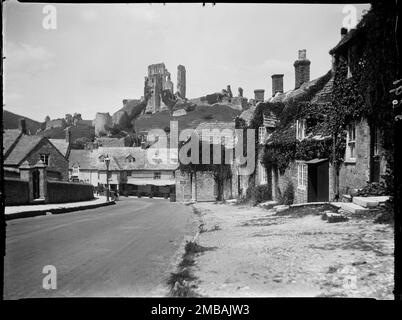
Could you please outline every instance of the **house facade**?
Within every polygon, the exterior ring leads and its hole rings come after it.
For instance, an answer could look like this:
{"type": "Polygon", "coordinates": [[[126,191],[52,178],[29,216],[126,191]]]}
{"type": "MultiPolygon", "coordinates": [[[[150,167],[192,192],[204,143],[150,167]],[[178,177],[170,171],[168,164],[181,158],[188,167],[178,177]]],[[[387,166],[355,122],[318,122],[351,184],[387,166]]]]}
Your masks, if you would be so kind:
{"type": "Polygon", "coordinates": [[[46,165],[48,179],[68,181],[68,161],[62,152],[52,144],[50,140],[45,137],[34,135],[28,135],[26,131],[25,120],[21,118],[20,129],[5,130],[3,136],[3,143],[4,147],[3,151],[4,161],[3,165],[6,178],[7,177],[20,177],[20,166],[24,163],[30,166],[34,166],[40,161],[46,165]]]}
{"type": "Polygon", "coordinates": [[[175,172],[178,166],[176,149],[160,148],[121,147],[111,148],[101,148],[90,150],[72,150],[69,159],[69,171],[71,181],[81,181],[91,184],[96,187],[104,188],[109,181],[110,189],[126,195],[152,196],[165,196],[174,192],[175,178],[175,172]],[[108,169],[105,160],[107,156],[110,160],[108,169]]]}

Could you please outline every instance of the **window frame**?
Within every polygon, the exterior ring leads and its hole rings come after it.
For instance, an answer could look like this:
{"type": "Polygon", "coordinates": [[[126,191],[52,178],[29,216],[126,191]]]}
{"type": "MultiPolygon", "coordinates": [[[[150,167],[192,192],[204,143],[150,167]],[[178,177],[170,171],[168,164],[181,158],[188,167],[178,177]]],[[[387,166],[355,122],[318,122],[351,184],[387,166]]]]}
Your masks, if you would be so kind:
{"type": "Polygon", "coordinates": [[[72,171],[72,176],[76,177],[79,176],[80,171],[80,167],[78,166],[73,166],[72,171]]]}
{"type": "Polygon", "coordinates": [[[297,119],[296,122],[296,139],[299,141],[301,141],[305,139],[306,137],[306,119],[297,119]]]}
{"type": "Polygon", "coordinates": [[[161,180],[161,171],[155,171],[153,177],[154,180],[161,180]]]}
{"type": "Polygon", "coordinates": [[[50,154],[48,153],[41,153],[40,155],[40,159],[45,165],[49,166],[50,158],[50,154]]]}
{"type": "Polygon", "coordinates": [[[267,131],[265,126],[260,126],[258,129],[258,140],[260,144],[263,144],[265,141],[265,139],[267,131]]]}
{"type": "Polygon", "coordinates": [[[356,162],[356,122],[351,122],[353,123],[348,124],[347,128],[346,141],[345,162],[354,163],[356,162]],[[351,139],[351,133],[353,133],[352,135],[353,139],[351,139]]]}
{"type": "Polygon", "coordinates": [[[301,190],[305,190],[307,189],[308,179],[308,166],[306,163],[302,162],[298,162],[297,165],[297,181],[298,183],[297,188],[301,190]]]}

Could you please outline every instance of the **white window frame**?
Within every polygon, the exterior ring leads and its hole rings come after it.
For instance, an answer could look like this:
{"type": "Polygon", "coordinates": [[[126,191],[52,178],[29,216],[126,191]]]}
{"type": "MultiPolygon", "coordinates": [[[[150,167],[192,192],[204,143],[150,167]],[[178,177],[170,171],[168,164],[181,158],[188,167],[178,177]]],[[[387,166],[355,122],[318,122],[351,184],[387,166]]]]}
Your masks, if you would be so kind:
{"type": "Polygon", "coordinates": [[[267,173],[266,169],[262,163],[260,161],[259,163],[259,183],[260,185],[267,184],[267,173]]]}
{"type": "Polygon", "coordinates": [[[356,124],[357,123],[353,122],[347,126],[346,145],[346,154],[345,158],[346,162],[356,162],[356,124]],[[351,132],[353,132],[353,136],[351,138],[351,132]]]}
{"type": "Polygon", "coordinates": [[[72,176],[77,177],[79,176],[80,169],[79,166],[73,166],[72,175],[72,176]]]}
{"type": "Polygon", "coordinates": [[[305,139],[306,135],[306,120],[304,119],[299,119],[301,120],[296,120],[296,136],[297,140],[301,141],[301,140],[305,139]]]}
{"type": "Polygon", "coordinates": [[[302,162],[298,162],[297,165],[297,172],[298,184],[297,188],[302,190],[306,190],[307,189],[308,175],[308,166],[306,163],[302,162]]]}
{"type": "Polygon", "coordinates": [[[258,128],[259,132],[258,130],[258,135],[259,143],[261,144],[265,142],[266,132],[267,134],[266,128],[263,126],[261,126],[258,128]]]}
{"type": "Polygon", "coordinates": [[[43,163],[48,166],[49,164],[50,158],[50,154],[40,154],[40,158],[43,163]]]}

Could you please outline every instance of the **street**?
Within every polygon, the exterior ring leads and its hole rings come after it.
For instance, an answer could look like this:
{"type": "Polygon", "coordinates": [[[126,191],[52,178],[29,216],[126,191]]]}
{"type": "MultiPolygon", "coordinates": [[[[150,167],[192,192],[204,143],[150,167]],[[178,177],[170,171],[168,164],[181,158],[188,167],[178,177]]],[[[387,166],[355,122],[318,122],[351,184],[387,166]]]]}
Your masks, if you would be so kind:
{"type": "Polygon", "coordinates": [[[174,258],[183,240],[191,220],[191,211],[188,207],[162,199],[132,198],[122,198],[113,206],[63,214],[13,220],[7,222],[4,285],[4,299],[12,299],[46,297],[88,297],[111,296],[160,296],[166,293],[165,281],[175,263],[174,258]],[[57,271],[57,289],[43,289],[42,282],[46,274],[41,272],[46,265],[53,265],[57,271]]]}

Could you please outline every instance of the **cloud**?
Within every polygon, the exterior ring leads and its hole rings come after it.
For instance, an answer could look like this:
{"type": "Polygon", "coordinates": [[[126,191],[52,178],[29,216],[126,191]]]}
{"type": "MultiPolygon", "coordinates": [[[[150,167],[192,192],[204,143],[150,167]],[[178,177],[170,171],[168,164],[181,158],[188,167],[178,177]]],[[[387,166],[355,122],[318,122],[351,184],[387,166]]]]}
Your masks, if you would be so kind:
{"type": "Polygon", "coordinates": [[[41,46],[35,46],[23,43],[18,44],[12,43],[6,43],[5,50],[5,56],[6,58],[4,64],[8,77],[14,73],[25,73],[34,76],[41,72],[48,70],[54,66],[54,55],[45,48],[41,46]]]}
{"type": "Polygon", "coordinates": [[[278,72],[280,72],[289,69],[290,65],[289,61],[285,61],[274,59],[266,59],[259,67],[260,69],[267,70],[275,70],[278,72]]]}
{"type": "Polygon", "coordinates": [[[86,9],[82,11],[81,12],[81,16],[84,21],[88,22],[92,22],[97,20],[98,18],[98,13],[94,10],[90,10],[86,9]]]}

